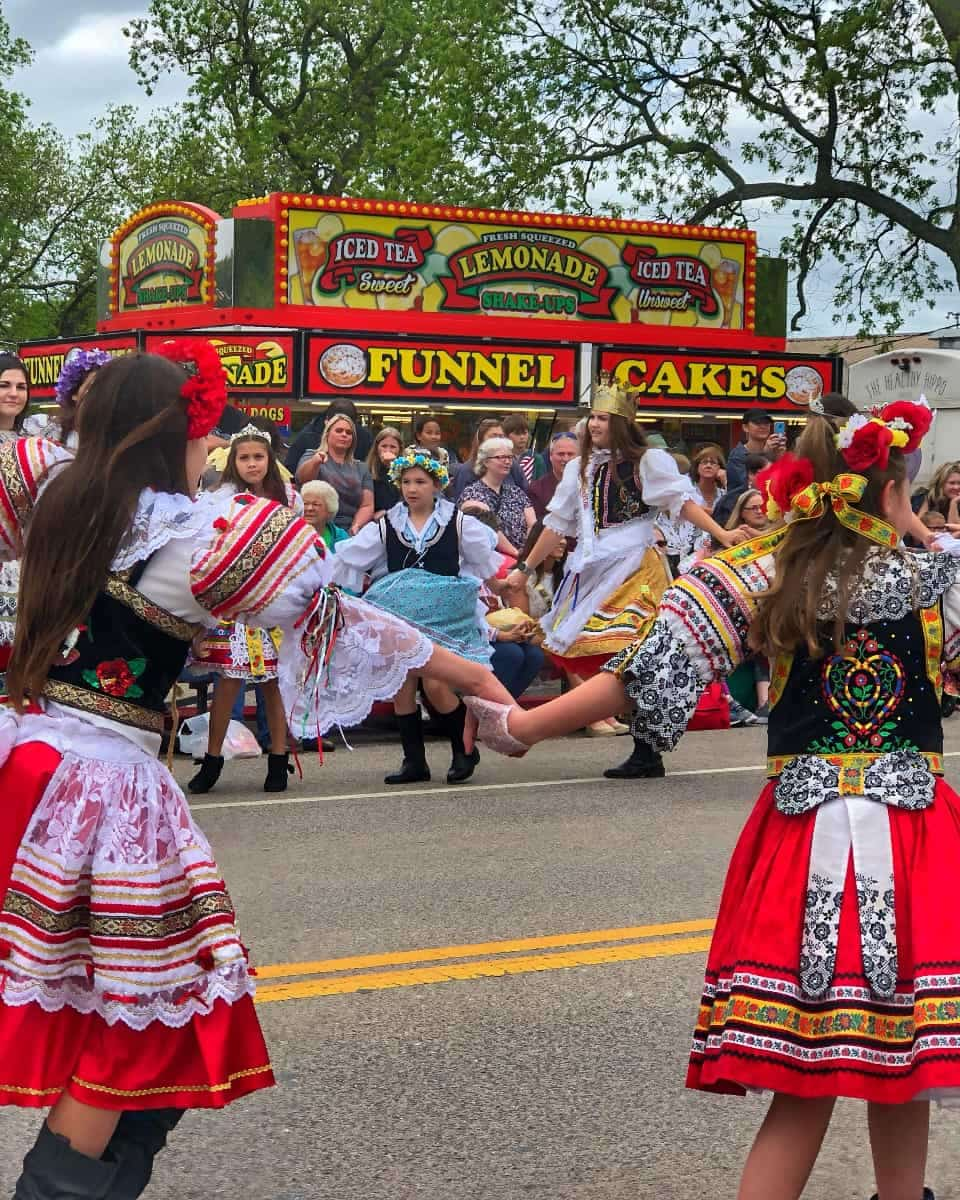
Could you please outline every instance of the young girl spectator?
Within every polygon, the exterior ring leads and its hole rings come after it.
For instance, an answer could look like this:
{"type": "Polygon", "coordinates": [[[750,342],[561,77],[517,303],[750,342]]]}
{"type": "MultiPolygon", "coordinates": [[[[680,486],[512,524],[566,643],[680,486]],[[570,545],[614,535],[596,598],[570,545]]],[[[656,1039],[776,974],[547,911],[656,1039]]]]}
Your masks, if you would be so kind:
{"type": "MultiPolygon", "coordinates": [[[[277,681],[279,641],[278,632],[225,621],[204,635],[197,649],[195,667],[219,675],[210,709],[208,744],[201,767],[187,785],[192,793],[205,794],[215,787],[223,768],[222,746],[235,705],[249,683],[261,686],[269,736],[268,770],[263,789],[268,792],[286,791],[289,766],[287,720],[277,681]]],[[[302,512],[303,504],[291,485],[283,483],[270,434],[250,424],[232,437],[226,464],[217,491],[223,498],[226,511],[233,496],[242,493],[268,499],[302,512]]]]}
{"type": "Polygon", "coordinates": [[[373,480],[365,464],[356,460],[354,454],[357,434],[355,424],[347,415],[337,414],[327,422],[318,448],[305,454],[296,470],[296,481],[301,484],[314,479],[320,479],[331,484],[338,493],[340,503],[336,523],[353,535],[372,519],[374,511],[374,495],[373,480]]]}
{"type": "Polygon", "coordinates": [[[401,433],[394,427],[384,426],[375,436],[366,464],[373,483],[373,500],[374,510],[373,519],[377,520],[400,500],[399,491],[389,479],[389,471],[391,463],[403,452],[401,433]]]}
{"type": "Polygon", "coordinates": [[[768,778],[732,855],[716,923],[686,1085],[718,1094],[774,1093],[744,1167],[739,1200],[798,1200],[813,1168],[839,1096],[867,1101],[867,1126],[879,1198],[933,1197],[924,1187],[930,1099],[953,1100],[960,1087],[960,909],[948,899],[960,851],[960,797],[944,779],[940,657],[951,667],[960,662],[960,542],[950,539],[947,553],[916,555],[900,547],[913,522],[904,456],[917,448],[932,419],[927,407],[898,401],[871,418],[840,398],[824,397],[796,445],[759,480],[765,495],[790,522],[701,566],[665,594],[657,619],[629,651],[583,688],[530,712],[482,709],[481,729],[510,753],[633,702],[636,728],[664,750],[675,746],[704,687],[734,669],[754,645],[771,655],[775,682],[768,733],[768,778]]]}
{"type": "Polygon", "coordinates": [[[427,451],[429,455],[444,465],[450,474],[451,463],[456,461],[456,456],[451,454],[449,450],[442,445],[443,437],[442,427],[436,417],[429,413],[419,415],[414,419],[412,429],[414,446],[427,451]]]}

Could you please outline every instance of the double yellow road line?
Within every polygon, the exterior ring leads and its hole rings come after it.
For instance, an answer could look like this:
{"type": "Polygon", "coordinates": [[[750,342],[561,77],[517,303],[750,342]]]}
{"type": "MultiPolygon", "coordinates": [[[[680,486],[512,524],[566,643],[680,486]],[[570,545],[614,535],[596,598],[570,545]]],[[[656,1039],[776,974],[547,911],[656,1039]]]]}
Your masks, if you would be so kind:
{"type": "Polygon", "coordinates": [[[257,1004],[291,1000],[527,973],[705,952],[709,948],[712,919],[598,930],[501,941],[495,941],[321,960],[316,962],[282,963],[258,968],[257,1004]]]}

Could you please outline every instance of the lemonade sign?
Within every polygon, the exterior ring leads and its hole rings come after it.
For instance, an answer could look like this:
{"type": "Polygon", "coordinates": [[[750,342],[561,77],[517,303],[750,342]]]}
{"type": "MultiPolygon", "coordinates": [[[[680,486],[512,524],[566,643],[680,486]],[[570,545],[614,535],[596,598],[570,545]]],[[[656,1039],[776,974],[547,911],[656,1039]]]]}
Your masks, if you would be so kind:
{"type": "Polygon", "coordinates": [[[328,202],[308,197],[315,207],[285,207],[286,297],[288,304],[373,310],[530,317],[555,320],[600,321],[752,330],[755,300],[755,235],[742,230],[530,214],[438,209],[427,205],[389,205],[398,212],[316,211],[328,202]]]}

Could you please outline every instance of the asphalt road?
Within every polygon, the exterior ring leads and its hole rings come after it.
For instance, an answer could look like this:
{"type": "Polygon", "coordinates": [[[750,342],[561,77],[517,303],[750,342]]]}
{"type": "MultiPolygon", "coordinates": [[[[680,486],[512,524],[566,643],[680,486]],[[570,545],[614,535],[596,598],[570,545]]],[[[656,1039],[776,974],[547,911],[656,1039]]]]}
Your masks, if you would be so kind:
{"type": "MultiPolygon", "coordinates": [[[[381,779],[400,757],[395,744],[358,742],[353,753],[341,748],[321,766],[308,755],[304,779],[279,798],[263,794],[261,761],[230,763],[217,790],[193,805],[230,884],[246,941],[261,971],[258,1002],[280,1085],[219,1113],[189,1114],[159,1162],[148,1199],[363,1200],[425,1196],[435,1200],[692,1200],[734,1197],[740,1167],[764,1108],[764,1101],[686,1093],[683,1078],[709,934],[728,855],[762,781],[762,731],[689,734],[663,780],[636,784],[604,781],[599,772],[628,750],[629,740],[571,738],[539,747],[521,761],[485,756],[473,783],[453,789],[442,783],[387,790],[381,779]]],[[[863,1105],[842,1102],[806,1195],[811,1200],[857,1200],[873,1192],[863,1105]]],[[[960,1197],[960,1122],[954,1113],[935,1114],[928,1180],[941,1200],[960,1197]]],[[[5,1110],[0,1118],[0,1195],[9,1195],[39,1118],[37,1113],[5,1110]]],[[[948,722],[948,775],[960,785],[960,722],[948,722]]],[[[439,781],[445,774],[447,751],[438,741],[428,748],[439,781]]],[[[176,774],[187,779],[192,764],[181,759],[176,774]]]]}

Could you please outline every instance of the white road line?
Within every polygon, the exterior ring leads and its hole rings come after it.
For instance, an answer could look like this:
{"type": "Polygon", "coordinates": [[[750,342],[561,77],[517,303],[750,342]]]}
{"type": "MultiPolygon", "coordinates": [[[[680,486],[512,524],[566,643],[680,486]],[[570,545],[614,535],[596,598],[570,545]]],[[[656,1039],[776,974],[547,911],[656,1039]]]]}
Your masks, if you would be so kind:
{"type": "MultiPolygon", "coordinates": [[[[413,789],[398,787],[386,791],[316,796],[282,796],[274,798],[231,801],[220,803],[190,803],[191,812],[233,809],[289,806],[423,796],[432,797],[456,794],[463,796],[480,791],[491,790],[502,791],[575,785],[616,783],[601,776],[544,780],[481,783],[413,789]]],[[[765,769],[762,764],[718,768],[669,770],[665,779],[761,772],[765,769]]],[[[943,758],[960,757],[960,751],[944,753],[943,758]]]]}

